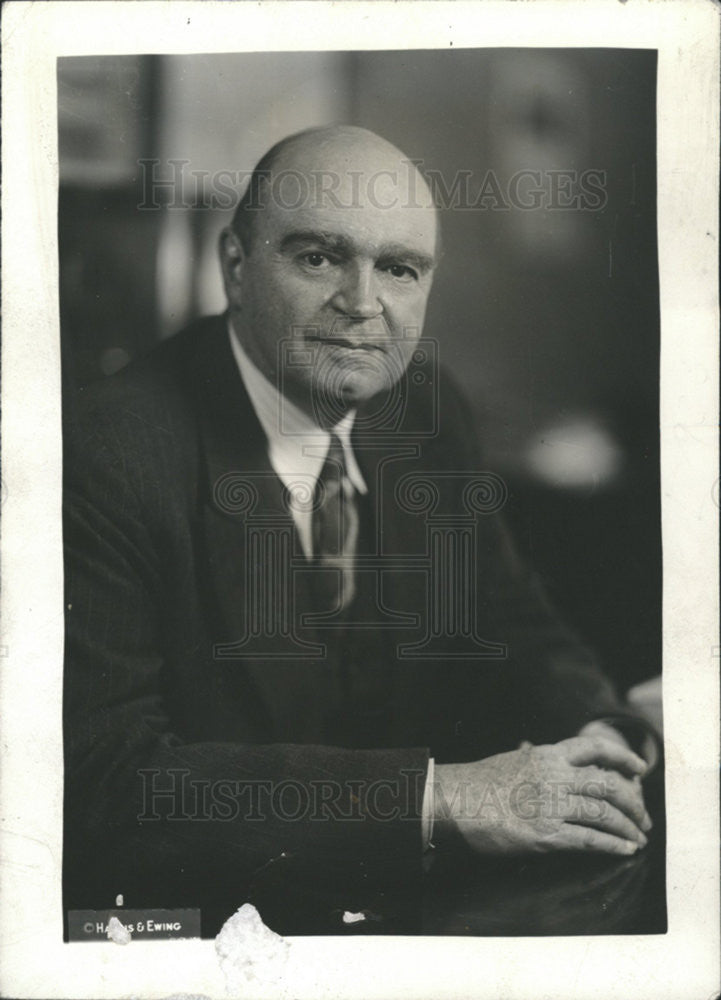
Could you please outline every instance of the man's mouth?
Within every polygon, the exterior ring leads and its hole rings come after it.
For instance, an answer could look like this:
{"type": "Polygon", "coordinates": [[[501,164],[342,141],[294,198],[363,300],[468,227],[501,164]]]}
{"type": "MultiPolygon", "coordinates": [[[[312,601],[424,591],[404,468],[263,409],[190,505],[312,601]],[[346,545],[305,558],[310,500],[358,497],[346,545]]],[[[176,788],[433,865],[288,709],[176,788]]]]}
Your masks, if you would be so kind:
{"type": "Polygon", "coordinates": [[[353,350],[372,351],[380,351],[385,353],[386,349],[380,342],[366,341],[358,342],[354,342],[342,337],[329,337],[313,336],[311,335],[304,338],[306,341],[335,346],[353,350]]]}

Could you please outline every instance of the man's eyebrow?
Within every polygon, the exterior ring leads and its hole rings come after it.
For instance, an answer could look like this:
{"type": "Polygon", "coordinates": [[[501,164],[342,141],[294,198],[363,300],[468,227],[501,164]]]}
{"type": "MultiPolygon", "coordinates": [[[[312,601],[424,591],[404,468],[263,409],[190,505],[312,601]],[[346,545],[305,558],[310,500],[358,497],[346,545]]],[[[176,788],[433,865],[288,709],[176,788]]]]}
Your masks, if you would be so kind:
{"type": "Polygon", "coordinates": [[[434,256],[417,251],[402,244],[392,244],[381,247],[378,256],[378,261],[397,261],[415,267],[420,273],[425,273],[433,269],[437,262],[434,256]]]}
{"type": "Polygon", "coordinates": [[[340,235],[319,230],[296,230],[288,233],[282,238],[280,246],[281,251],[290,250],[303,245],[312,244],[337,253],[350,253],[353,249],[352,242],[340,235]]]}
{"type": "MultiPolygon", "coordinates": [[[[295,230],[285,234],[280,243],[280,251],[292,250],[310,244],[346,257],[358,251],[353,241],[339,234],[318,230],[295,230]]],[[[433,269],[437,262],[435,257],[418,251],[399,243],[382,245],[375,254],[378,261],[395,261],[415,267],[420,273],[425,273],[433,269]]]]}

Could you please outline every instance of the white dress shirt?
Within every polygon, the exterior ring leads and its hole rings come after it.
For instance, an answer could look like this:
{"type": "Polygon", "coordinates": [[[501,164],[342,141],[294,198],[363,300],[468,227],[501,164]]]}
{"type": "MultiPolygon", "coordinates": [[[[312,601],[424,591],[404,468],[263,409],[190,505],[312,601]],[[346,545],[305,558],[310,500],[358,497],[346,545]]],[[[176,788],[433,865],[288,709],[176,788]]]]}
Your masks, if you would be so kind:
{"type": "MultiPolygon", "coordinates": [[[[291,494],[301,483],[307,495],[312,496],[329,450],[331,438],[330,432],[320,427],[310,416],[281,394],[250,360],[229,321],[230,344],[241,377],[268,442],[268,455],[271,466],[291,494]]],[[[364,496],[368,490],[353,451],[350,438],[356,411],[352,409],[332,429],[343,447],[347,476],[356,491],[364,496]]],[[[312,559],[312,515],[309,503],[291,503],[290,507],[303,552],[307,559],[312,559]]],[[[430,847],[432,835],[434,760],[430,757],[422,807],[422,833],[424,847],[430,847]]]]}
{"type": "MultiPolygon", "coordinates": [[[[291,494],[302,484],[312,496],[330,447],[331,433],[322,428],[307,414],[291,401],[284,397],[250,360],[231,327],[230,342],[240,374],[268,442],[268,455],[272,467],[291,494]]],[[[363,495],[368,493],[367,487],[349,441],[356,413],[352,409],[332,429],[343,447],[347,476],[356,491],[363,495]]],[[[290,507],[303,552],[308,559],[312,559],[312,516],[310,503],[290,503],[290,507]]]]}

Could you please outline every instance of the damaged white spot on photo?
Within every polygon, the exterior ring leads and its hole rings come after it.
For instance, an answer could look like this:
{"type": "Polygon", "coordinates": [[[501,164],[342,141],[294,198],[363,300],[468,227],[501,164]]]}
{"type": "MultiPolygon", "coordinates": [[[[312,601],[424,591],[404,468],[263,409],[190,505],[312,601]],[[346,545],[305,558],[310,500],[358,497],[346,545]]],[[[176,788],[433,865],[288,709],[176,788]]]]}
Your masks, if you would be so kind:
{"type": "Polygon", "coordinates": [[[129,929],[116,917],[112,915],[108,924],[107,935],[109,939],[117,944],[126,945],[130,943],[132,939],[132,935],[129,929]]]}
{"type": "Polygon", "coordinates": [[[280,984],[284,976],[291,944],[265,925],[257,909],[251,904],[245,903],[224,924],[215,940],[215,947],[226,982],[227,993],[234,993],[250,984],[262,982],[269,985],[280,984]]]}

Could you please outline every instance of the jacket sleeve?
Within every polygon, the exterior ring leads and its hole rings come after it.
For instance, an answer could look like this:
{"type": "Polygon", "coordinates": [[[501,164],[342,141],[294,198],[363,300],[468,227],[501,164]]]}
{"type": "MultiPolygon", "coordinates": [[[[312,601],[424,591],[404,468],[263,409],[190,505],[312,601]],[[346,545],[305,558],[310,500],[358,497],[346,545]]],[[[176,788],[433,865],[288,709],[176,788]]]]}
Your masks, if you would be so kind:
{"type": "Polygon", "coordinates": [[[421,874],[421,808],[428,757],[426,748],[352,751],[320,745],[248,744],[186,741],[174,728],[168,694],[174,672],[163,641],[163,590],[169,570],[162,557],[163,524],[158,524],[153,501],[161,467],[173,445],[148,421],[127,413],[116,419],[95,415],[82,431],[67,434],[64,509],[66,637],[64,675],[65,805],[65,907],[112,906],[117,893],[124,893],[126,905],[222,905],[229,916],[241,903],[257,872],[279,859],[303,872],[319,872],[329,884],[379,883],[421,874]]]}

